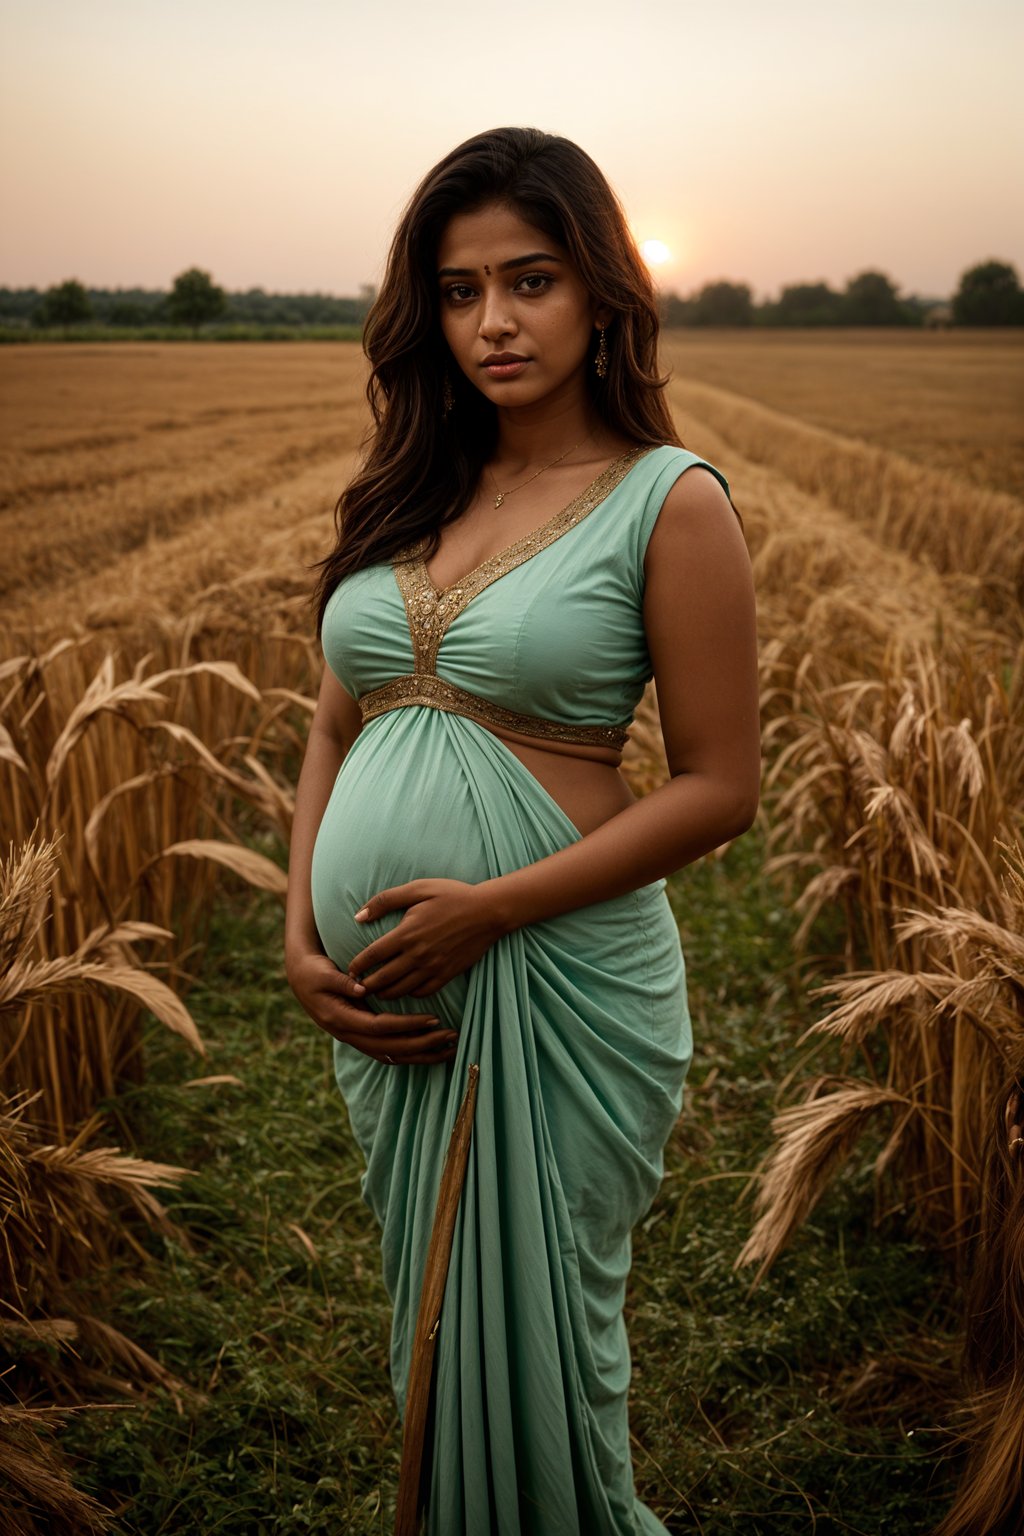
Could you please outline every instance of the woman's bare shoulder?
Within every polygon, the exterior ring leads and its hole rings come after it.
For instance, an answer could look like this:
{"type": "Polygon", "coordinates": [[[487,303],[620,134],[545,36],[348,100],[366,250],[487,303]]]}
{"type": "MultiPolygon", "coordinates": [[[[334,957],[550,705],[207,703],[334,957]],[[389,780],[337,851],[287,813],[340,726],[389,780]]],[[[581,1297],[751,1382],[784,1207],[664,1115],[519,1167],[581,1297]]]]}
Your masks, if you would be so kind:
{"type": "Polygon", "coordinates": [[[712,470],[703,464],[695,463],[684,470],[673,482],[666,493],[648,543],[644,561],[645,573],[648,579],[656,568],[675,565],[682,559],[689,565],[697,553],[713,558],[719,554],[736,559],[741,553],[746,557],[746,544],[732,503],[720,480],[712,470]]]}

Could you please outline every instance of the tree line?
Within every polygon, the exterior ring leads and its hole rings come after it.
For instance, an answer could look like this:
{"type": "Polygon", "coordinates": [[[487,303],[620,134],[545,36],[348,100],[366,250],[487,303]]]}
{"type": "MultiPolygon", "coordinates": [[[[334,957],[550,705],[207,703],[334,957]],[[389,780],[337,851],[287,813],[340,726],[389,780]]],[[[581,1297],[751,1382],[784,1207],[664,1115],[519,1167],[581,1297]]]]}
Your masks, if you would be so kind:
{"type": "MultiPolygon", "coordinates": [[[[778,298],[755,304],[749,285],[724,281],[710,282],[685,299],[671,293],[662,298],[666,325],[715,326],[919,326],[939,305],[935,299],[902,296],[886,273],[869,269],[850,279],[843,290],[835,290],[826,283],[799,283],[783,287],[778,298]]],[[[1024,324],[1024,295],[1014,266],[991,258],[962,272],[956,292],[948,302],[949,318],[953,324],[983,326],[1024,324]]]]}
{"type": "Polygon", "coordinates": [[[75,277],[44,290],[0,288],[0,326],[68,331],[86,325],[128,330],[172,326],[196,334],[209,324],[300,328],[316,326],[361,326],[376,292],[372,285],[363,285],[357,297],[341,297],[325,294],[272,294],[261,288],[229,293],[217,285],[209,273],[195,266],[175,276],[170,290],[87,288],[75,277]]]}
{"type": "MultiPolygon", "coordinates": [[[[0,325],[10,329],[60,330],[67,334],[87,324],[124,330],[167,325],[190,331],[195,337],[210,324],[301,329],[320,326],[360,326],[377,293],[372,285],[363,285],[357,298],[321,294],[270,294],[261,288],[227,294],[207,271],[194,266],[174,278],[170,291],[135,289],[88,289],[74,277],[45,290],[0,288],[0,325]]],[[[660,295],[662,321],[668,326],[920,326],[936,307],[936,300],[902,296],[886,273],[869,269],[850,279],[841,291],[821,282],[784,285],[778,298],[755,304],[749,284],[721,280],[710,282],[685,298],[671,291],[660,295]]],[[[948,308],[952,324],[994,326],[1024,324],[1024,295],[1014,266],[991,258],[964,271],[948,308]]]]}

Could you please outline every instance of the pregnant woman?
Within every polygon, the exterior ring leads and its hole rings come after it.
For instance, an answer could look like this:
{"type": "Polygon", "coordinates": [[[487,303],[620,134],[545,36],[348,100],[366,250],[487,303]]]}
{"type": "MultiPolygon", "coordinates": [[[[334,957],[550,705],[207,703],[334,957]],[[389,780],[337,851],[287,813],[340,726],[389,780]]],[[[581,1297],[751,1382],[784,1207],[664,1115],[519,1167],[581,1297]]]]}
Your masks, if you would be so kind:
{"type": "Polygon", "coordinates": [[[627,1411],[631,1356],[622,1314],[633,1228],[656,1196],[693,1049],[683,961],[664,877],[748,829],[757,809],[760,767],[754,597],[745,540],[722,473],[679,444],[658,376],[656,298],[616,197],[594,162],[572,142],[533,129],[484,132],[453,150],[424,178],[401,219],[365,333],[373,427],[361,466],[339,500],[337,546],[320,564],[318,623],[326,664],[297,793],[286,930],[287,977],[305,1010],[333,1039],[334,1069],[365,1164],[361,1193],[382,1227],[383,1277],[393,1305],[390,1378],[404,1418],[416,1319],[442,1167],[473,1063],[478,1069],[475,1112],[433,1357],[433,1398],[424,1476],[427,1536],[634,1536],[666,1529],[634,1492],[627,1411]],[[637,799],[619,770],[627,729],[653,675],[671,779],[637,799]]]}

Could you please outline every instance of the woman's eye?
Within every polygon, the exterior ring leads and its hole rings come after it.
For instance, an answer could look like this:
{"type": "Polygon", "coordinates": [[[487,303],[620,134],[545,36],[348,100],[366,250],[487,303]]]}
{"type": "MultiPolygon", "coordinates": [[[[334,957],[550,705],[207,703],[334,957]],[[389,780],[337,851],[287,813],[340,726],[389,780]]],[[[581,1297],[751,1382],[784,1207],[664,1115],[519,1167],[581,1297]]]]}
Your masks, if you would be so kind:
{"type": "MultiPolygon", "coordinates": [[[[524,274],[517,280],[516,287],[519,291],[534,295],[546,292],[554,280],[549,275],[540,273],[524,274]]],[[[463,283],[451,283],[443,291],[445,302],[456,305],[461,305],[474,297],[475,289],[470,285],[463,283]]]]}

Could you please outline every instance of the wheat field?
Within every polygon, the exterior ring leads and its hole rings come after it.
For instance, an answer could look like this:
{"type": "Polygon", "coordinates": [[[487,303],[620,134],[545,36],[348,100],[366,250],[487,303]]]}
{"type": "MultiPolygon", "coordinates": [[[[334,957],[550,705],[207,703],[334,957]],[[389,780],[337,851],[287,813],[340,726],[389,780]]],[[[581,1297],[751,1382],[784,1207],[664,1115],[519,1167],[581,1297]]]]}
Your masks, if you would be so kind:
{"type": "Polygon", "coordinates": [[[1024,496],[1024,378],[1020,339],[1000,329],[940,332],[862,329],[837,333],[828,330],[671,332],[664,354],[676,373],[762,404],[819,428],[865,441],[934,470],[946,471],[975,487],[1024,496]]]}
{"type": "MultiPolygon", "coordinates": [[[[910,1204],[916,1229],[947,1259],[988,1332],[965,1325],[963,1441],[973,1459],[941,1536],[983,1536],[992,1511],[1013,1518],[1013,1469],[1024,1450],[1024,1281],[1017,1256],[1024,1234],[1020,1125],[1024,1118],[1024,450],[1018,429],[1024,346],[1015,336],[872,332],[855,335],[688,333],[668,338],[669,395],[683,441],[726,473],[743,517],[758,589],[769,870],[803,915],[798,944],[809,945],[824,913],[842,933],[813,1034],[844,1046],[844,1066],[788,1085],[756,1185],[752,1228],[736,1267],[756,1265],[755,1286],[877,1121],[888,1129],[875,1172],[882,1198],[910,1204]]],[[[14,1312],[0,1327],[97,1342],[112,1366],[174,1388],[157,1362],[73,1302],[74,1276],[135,1239],[123,1212],[102,1191],[128,1191],[134,1221],[164,1221],[155,1190],[186,1178],[188,1170],[132,1161],[130,1150],[96,1145],[95,1105],[144,1073],[138,1019],[146,1008],[201,1055],[204,1044],[187,1009],[187,978],[214,883],[225,873],[280,892],[294,773],[320,670],[308,605],[309,567],[330,542],[334,503],[356,461],[366,421],[363,356],[354,344],[203,345],[15,346],[0,350],[0,384],[9,440],[0,471],[4,635],[0,658],[0,774],[3,778],[0,1018],[0,1146],[13,1222],[3,1258],[14,1312]]],[[[640,709],[623,767],[640,793],[665,776],[653,686],[640,709]]],[[[44,1449],[21,1438],[24,1477],[51,1478],[44,1449]]]]}

